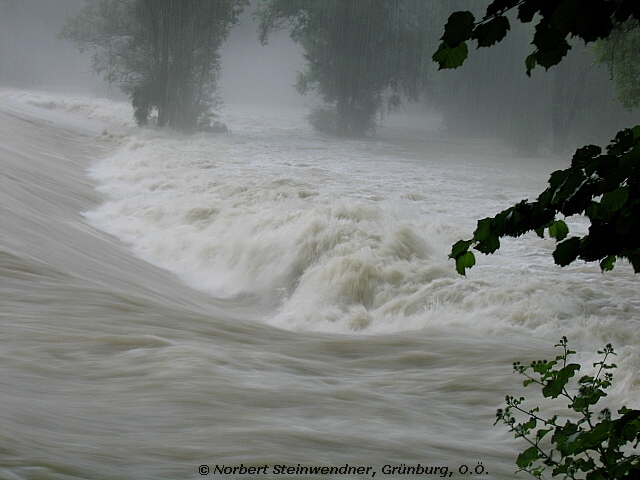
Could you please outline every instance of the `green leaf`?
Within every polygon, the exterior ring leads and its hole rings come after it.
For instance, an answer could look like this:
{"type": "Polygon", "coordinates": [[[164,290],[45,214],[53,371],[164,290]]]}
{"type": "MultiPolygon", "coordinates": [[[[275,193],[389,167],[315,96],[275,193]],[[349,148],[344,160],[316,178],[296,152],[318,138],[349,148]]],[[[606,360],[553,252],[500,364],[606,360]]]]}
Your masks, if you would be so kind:
{"type": "Polygon", "coordinates": [[[594,220],[601,220],[603,217],[601,213],[601,207],[599,203],[595,202],[591,202],[587,207],[585,210],[585,214],[592,222],[593,224],[594,220]]]}
{"type": "Polygon", "coordinates": [[[549,227],[549,233],[551,237],[556,238],[559,242],[565,239],[569,232],[569,228],[563,220],[557,220],[552,223],[549,227]]]}
{"type": "Polygon", "coordinates": [[[555,23],[549,19],[542,18],[536,25],[532,43],[537,48],[534,53],[537,63],[547,69],[561,61],[571,47],[566,40],[566,33],[558,30],[555,23]]]}
{"type": "Polygon", "coordinates": [[[549,185],[554,189],[558,190],[571,174],[571,169],[567,169],[563,170],[558,170],[553,172],[550,177],[549,181],[549,185]]]}
{"type": "Polygon", "coordinates": [[[445,43],[443,42],[438,49],[432,56],[433,61],[439,64],[439,69],[453,69],[461,66],[468,55],[468,47],[464,41],[455,47],[450,47],[445,43]]]}
{"type": "Polygon", "coordinates": [[[567,54],[571,47],[567,41],[563,39],[557,44],[553,50],[546,52],[537,51],[535,54],[536,62],[547,70],[551,67],[558,64],[567,54]]]}
{"type": "Polygon", "coordinates": [[[474,15],[468,11],[459,11],[451,14],[445,26],[444,36],[440,39],[449,46],[455,47],[470,39],[473,32],[473,30],[475,19],[474,15]]]}
{"type": "Polygon", "coordinates": [[[528,2],[524,1],[526,2],[521,2],[518,8],[518,18],[521,22],[525,23],[529,23],[533,20],[534,16],[538,11],[541,8],[539,2],[528,2]]]}
{"type": "Polygon", "coordinates": [[[527,449],[518,455],[516,462],[517,466],[521,468],[526,468],[534,462],[539,458],[539,453],[538,449],[534,446],[527,449]]]}
{"type": "Polygon", "coordinates": [[[578,257],[580,245],[580,238],[576,237],[572,237],[558,244],[554,252],[553,251],[553,256],[555,263],[561,266],[565,266],[570,264],[572,262],[578,257]]]}
{"type": "Polygon", "coordinates": [[[528,421],[522,424],[521,425],[522,428],[524,433],[527,434],[534,428],[537,426],[537,420],[536,418],[532,416],[528,421]]]}
{"type": "Polygon", "coordinates": [[[483,24],[477,25],[473,31],[471,38],[478,40],[478,47],[489,47],[494,44],[500,42],[506,35],[510,27],[507,17],[500,15],[495,17],[483,24]]]}
{"type": "Polygon", "coordinates": [[[472,245],[472,240],[464,241],[465,240],[460,240],[453,245],[451,255],[450,253],[449,258],[456,259],[462,254],[468,251],[468,248],[472,245]]]}
{"type": "Polygon", "coordinates": [[[561,187],[557,189],[551,202],[556,205],[562,205],[569,201],[573,195],[575,195],[577,190],[582,186],[587,179],[581,169],[569,169],[570,174],[563,183],[561,187]]]}
{"type": "Polygon", "coordinates": [[[492,228],[491,229],[494,219],[489,217],[479,220],[477,223],[477,227],[474,233],[474,240],[481,241],[487,238],[491,234],[492,228]]]}
{"type": "Polygon", "coordinates": [[[458,273],[462,275],[466,275],[465,270],[474,266],[475,264],[475,257],[473,252],[468,251],[456,259],[456,269],[458,273]]]}
{"type": "Polygon", "coordinates": [[[536,433],[536,439],[539,441],[547,434],[553,430],[554,429],[551,428],[547,429],[539,429],[536,433]]]}
{"type": "Polygon", "coordinates": [[[616,255],[610,255],[604,259],[600,262],[600,266],[602,271],[608,271],[613,270],[616,259],[616,255]]]}
{"type": "Polygon", "coordinates": [[[535,67],[537,65],[537,61],[535,57],[535,54],[531,53],[533,54],[528,55],[525,60],[526,72],[528,76],[530,76],[532,71],[535,67]]]}
{"type": "Polygon", "coordinates": [[[539,361],[532,363],[532,367],[535,372],[540,374],[546,377],[547,372],[553,368],[556,364],[558,362],[554,361],[539,361]]]}
{"type": "Polygon", "coordinates": [[[567,383],[581,367],[577,364],[569,364],[558,371],[553,379],[547,382],[542,391],[544,397],[557,398],[562,392],[567,383]]]}
{"type": "Polygon", "coordinates": [[[601,422],[593,427],[590,431],[578,432],[570,436],[564,446],[564,451],[568,454],[578,454],[590,449],[594,449],[607,440],[609,429],[609,422],[601,422]]]}
{"type": "Polygon", "coordinates": [[[624,154],[628,151],[635,145],[637,141],[637,137],[635,135],[635,130],[639,127],[637,126],[632,129],[628,128],[618,132],[612,142],[607,148],[608,154],[616,156],[620,156],[624,154]]]}
{"type": "Polygon", "coordinates": [[[615,190],[604,194],[600,202],[601,208],[605,209],[606,212],[612,213],[620,209],[627,201],[629,197],[629,187],[620,187],[615,190]]]}
{"type": "Polygon", "coordinates": [[[640,410],[631,410],[621,409],[618,413],[624,413],[622,417],[616,421],[614,429],[616,436],[620,437],[627,441],[631,441],[635,439],[636,436],[640,436],[640,410]],[[635,425],[634,430],[627,427],[635,425]]]}
{"type": "Polygon", "coordinates": [[[500,246],[500,241],[498,235],[492,234],[486,237],[476,245],[475,249],[485,254],[490,254],[495,252],[500,246]]]}
{"type": "Polygon", "coordinates": [[[599,389],[594,389],[590,390],[585,390],[580,392],[576,397],[571,407],[575,411],[579,412],[584,410],[590,406],[597,404],[602,397],[607,396],[606,393],[599,389]]]}

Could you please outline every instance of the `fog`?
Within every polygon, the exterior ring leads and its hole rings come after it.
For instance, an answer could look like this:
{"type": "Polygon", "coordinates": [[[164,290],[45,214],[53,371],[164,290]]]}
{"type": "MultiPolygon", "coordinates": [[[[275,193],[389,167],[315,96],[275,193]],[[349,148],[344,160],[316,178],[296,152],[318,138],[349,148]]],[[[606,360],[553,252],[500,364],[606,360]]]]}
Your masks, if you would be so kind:
{"type": "MultiPolygon", "coordinates": [[[[57,38],[66,17],[76,13],[85,5],[85,0],[0,0],[0,85],[16,88],[64,91],[76,93],[89,93],[103,96],[123,98],[117,87],[107,84],[91,70],[91,52],[80,53],[72,43],[57,38]]],[[[253,8],[248,7],[240,18],[240,24],[233,28],[221,52],[222,70],[219,84],[220,94],[225,102],[297,105],[310,100],[299,96],[293,86],[297,72],[304,66],[301,48],[293,43],[286,32],[274,36],[266,46],[262,46],[257,38],[257,26],[252,17],[253,8]]]]}
{"type": "Polygon", "coordinates": [[[311,101],[309,97],[303,98],[295,90],[294,85],[297,73],[304,68],[303,50],[300,46],[293,43],[286,32],[281,32],[270,39],[267,45],[261,45],[257,37],[257,24],[253,18],[253,8],[247,8],[240,19],[240,24],[233,28],[221,52],[222,64],[221,78],[219,83],[220,93],[224,101],[229,103],[299,105],[311,101]]]}
{"type": "Polygon", "coordinates": [[[80,54],[75,47],[68,42],[56,38],[66,17],[78,11],[85,2],[81,0],[0,0],[0,84],[15,88],[55,90],[63,90],[76,92],[101,93],[108,90],[102,81],[91,72],[90,55],[80,54]]]}
{"type": "MultiPolygon", "coordinates": [[[[636,121],[638,117],[625,111],[614,102],[612,84],[605,69],[587,65],[591,62],[590,53],[577,43],[564,63],[548,72],[538,69],[531,78],[525,76],[524,59],[530,50],[531,27],[514,23],[512,31],[505,42],[492,48],[473,51],[465,66],[455,71],[436,72],[435,65],[426,79],[422,104],[405,107],[412,111],[440,112],[443,119],[443,133],[454,136],[498,138],[516,153],[532,154],[547,150],[565,154],[572,149],[589,142],[606,143],[617,130],[636,121]],[[558,120],[570,119],[566,131],[558,132],[558,120]],[[576,90],[582,92],[581,98],[574,98],[576,90]]],[[[16,88],[78,92],[125,99],[116,85],[108,85],[91,70],[91,52],[80,54],[73,44],[56,38],[66,17],[75,13],[83,6],[85,0],[0,0],[0,85],[16,88]]],[[[313,92],[300,96],[293,87],[297,74],[305,69],[304,50],[290,39],[287,30],[271,34],[267,45],[261,45],[257,37],[257,25],[252,15],[256,5],[255,0],[241,16],[239,25],[233,28],[221,51],[221,76],[218,83],[221,99],[227,103],[289,105],[318,105],[323,103],[313,92]]],[[[434,40],[440,35],[443,23],[455,4],[443,3],[443,8],[433,20],[434,40]]],[[[466,6],[479,11],[486,2],[479,1],[466,6]]]]}

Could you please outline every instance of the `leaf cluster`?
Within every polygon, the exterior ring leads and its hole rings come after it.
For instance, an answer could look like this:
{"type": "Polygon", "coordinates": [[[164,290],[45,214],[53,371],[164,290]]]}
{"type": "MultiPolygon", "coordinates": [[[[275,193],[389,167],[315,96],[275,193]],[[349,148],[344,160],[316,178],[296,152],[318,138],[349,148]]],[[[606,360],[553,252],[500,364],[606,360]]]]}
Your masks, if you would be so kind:
{"type": "Polygon", "coordinates": [[[636,0],[494,0],[487,8],[484,17],[478,21],[469,11],[453,13],[449,18],[439,47],[432,58],[439,64],[439,68],[455,68],[462,65],[468,54],[467,42],[474,39],[479,47],[489,47],[504,39],[510,29],[510,22],[506,15],[510,11],[517,10],[517,19],[523,23],[529,23],[536,20],[535,32],[532,43],[536,49],[526,58],[526,66],[528,75],[537,64],[547,69],[559,63],[571,48],[567,38],[580,38],[586,43],[608,37],[615,25],[633,18],[640,21],[640,3],[636,0]]]}
{"type": "Polygon", "coordinates": [[[462,274],[476,262],[471,248],[485,254],[494,253],[500,246],[500,238],[507,236],[516,237],[532,230],[542,237],[546,230],[558,243],[552,257],[557,265],[565,266],[577,259],[588,261],[599,261],[602,270],[611,270],[617,258],[629,260],[636,273],[640,272],[640,126],[620,131],[603,154],[598,146],[590,145],[577,149],[569,168],[552,172],[548,186],[534,202],[524,200],[494,216],[479,220],[472,239],[459,241],[453,246],[450,257],[456,260],[457,271],[462,274]],[[569,236],[569,228],[561,216],[567,217],[580,214],[585,215],[591,223],[587,234],[581,237],[569,236]]]}
{"type": "Polygon", "coordinates": [[[534,384],[542,386],[542,393],[545,398],[565,398],[569,403],[568,408],[577,414],[577,420],[570,418],[562,422],[557,415],[547,419],[541,417],[539,407],[527,410],[523,405],[525,398],[506,397],[506,408],[497,410],[496,424],[502,422],[514,433],[516,438],[523,438],[530,446],[518,455],[516,463],[520,471],[526,471],[540,480],[546,470],[551,469],[552,476],[559,476],[565,479],[608,480],[632,480],[640,477],[640,456],[628,448],[637,449],[640,439],[640,410],[634,410],[623,407],[616,412],[621,416],[614,419],[610,411],[604,408],[596,417],[592,409],[606,394],[605,390],[611,385],[613,377],[609,371],[617,367],[614,363],[608,363],[608,358],[616,353],[610,344],[597,353],[602,354],[602,360],[592,365],[597,368],[597,374],[582,376],[577,383],[577,393],[572,393],[568,386],[569,382],[581,368],[581,365],[567,361],[575,352],[568,349],[568,342],[565,336],[556,346],[564,350],[552,361],[540,360],[525,366],[516,361],[513,370],[525,376],[524,387],[534,384]],[[524,421],[518,421],[517,416],[524,417],[524,421]]]}

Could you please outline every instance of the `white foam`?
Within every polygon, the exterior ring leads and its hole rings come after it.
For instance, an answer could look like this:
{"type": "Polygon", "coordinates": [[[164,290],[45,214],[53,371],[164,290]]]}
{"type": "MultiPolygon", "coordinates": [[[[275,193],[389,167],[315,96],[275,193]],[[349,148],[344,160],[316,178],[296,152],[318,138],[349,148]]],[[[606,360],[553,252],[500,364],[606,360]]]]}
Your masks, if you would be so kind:
{"type": "MultiPolygon", "coordinates": [[[[138,255],[179,275],[189,285],[219,297],[252,297],[261,304],[262,320],[280,328],[345,333],[381,334],[405,330],[463,328],[498,334],[533,332],[544,337],[577,336],[600,346],[601,340],[638,344],[638,281],[627,264],[603,275],[595,265],[554,266],[550,254],[556,242],[531,235],[503,242],[505,247],[490,257],[478,256],[478,265],[464,278],[455,273],[453,262],[447,259],[452,242],[469,237],[477,221],[543,189],[550,172],[564,166],[551,159],[513,159],[494,146],[480,143],[443,141],[438,134],[416,124],[412,142],[399,143],[382,127],[380,138],[367,141],[336,141],[315,134],[304,122],[305,109],[227,106],[222,117],[233,133],[222,135],[181,135],[133,126],[122,104],[24,93],[22,101],[100,118],[122,148],[91,171],[108,199],[101,207],[85,215],[92,223],[127,242],[138,255]]],[[[579,220],[571,224],[573,231],[584,231],[585,223],[579,220]]]]}
{"type": "Polygon", "coordinates": [[[39,116],[45,119],[47,115],[41,110],[47,110],[58,123],[67,123],[72,122],[74,126],[86,126],[88,122],[93,125],[98,124],[114,128],[130,127],[134,125],[131,105],[124,102],[118,102],[103,98],[98,98],[85,95],[74,95],[55,93],[31,91],[24,91],[4,88],[0,90],[0,95],[4,98],[40,109],[39,116]],[[80,125],[76,122],[83,122],[80,125]]]}
{"type": "MultiPolygon", "coordinates": [[[[138,254],[179,274],[189,284],[217,296],[255,296],[269,306],[264,320],[279,327],[297,330],[379,333],[402,330],[453,326],[498,331],[506,330],[550,332],[593,321],[592,329],[608,328],[611,320],[634,323],[636,280],[626,266],[603,276],[595,266],[556,267],[549,258],[555,242],[532,236],[506,243],[507,249],[491,257],[482,257],[467,279],[456,275],[448,255],[451,243],[470,234],[477,218],[492,214],[543,187],[550,169],[503,157],[493,161],[486,152],[474,153],[475,145],[459,147],[426,142],[408,147],[379,140],[339,142],[314,135],[303,122],[304,111],[262,112],[244,108],[230,112],[232,135],[179,137],[149,130],[133,133],[125,148],[93,171],[111,200],[87,217],[129,243],[138,254]],[[610,301],[619,306],[611,312],[610,301]]],[[[579,221],[572,228],[583,228],[579,221]]]]}

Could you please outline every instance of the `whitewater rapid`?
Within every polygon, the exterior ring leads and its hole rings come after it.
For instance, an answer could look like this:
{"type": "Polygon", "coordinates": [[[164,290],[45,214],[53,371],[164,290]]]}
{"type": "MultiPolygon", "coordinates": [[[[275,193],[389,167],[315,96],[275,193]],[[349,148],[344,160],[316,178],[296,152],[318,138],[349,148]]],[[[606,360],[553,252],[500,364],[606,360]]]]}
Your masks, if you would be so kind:
{"type": "MultiPolygon", "coordinates": [[[[491,424],[505,395],[518,391],[519,379],[511,373],[511,362],[553,356],[553,343],[566,334],[585,365],[596,359],[595,350],[610,342],[618,349],[616,380],[610,401],[637,404],[640,335],[638,281],[626,263],[603,275],[596,265],[555,266],[550,257],[555,241],[531,236],[506,241],[497,255],[483,256],[465,278],[456,274],[448,254],[453,242],[470,236],[476,221],[541,191],[551,171],[565,166],[566,158],[519,158],[493,142],[449,139],[441,134],[437,116],[410,114],[389,117],[373,140],[336,141],[311,131],[302,108],[229,105],[221,114],[231,133],[185,135],[134,126],[128,105],[101,99],[36,92],[2,91],[0,102],[2,181],[2,257],[0,477],[10,479],[201,478],[198,465],[359,465],[377,468],[420,463],[451,468],[482,462],[493,478],[511,478],[518,449],[508,433],[491,424]]],[[[584,221],[570,223],[575,232],[585,231],[584,221]]]]}
{"type": "MultiPolygon", "coordinates": [[[[637,282],[628,267],[622,266],[612,275],[602,275],[596,265],[582,265],[561,270],[550,261],[554,240],[539,240],[533,235],[517,242],[505,241],[506,248],[492,258],[482,258],[466,279],[456,274],[448,255],[453,242],[470,236],[478,220],[542,190],[549,173],[562,165],[562,160],[515,158],[505,149],[479,142],[464,144],[440,139],[437,118],[412,116],[377,140],[340,142],[319,136],[305,124],[305,109],[245,106],[227,108],[232,135],[197,135],[181,137],[154,130],[136,131],[121,139],[122,149],[90,170],[108,201],[85,215],[89,222],[127,242],[138,255],[179,275],[187,284],[221,298],[251,297],[263,304],[261,318],[270,325],[297,330],[373,334],[452,325],[494,333],[501,331],[563,331],[572,336],[581,335],[577,325],[596,311],[598,328],[612,321],[628,322],[631,343],[640,340],[637,320],[633,316],[639,305],[637,282]],[[610,319],[606,303],[618,306],[610,319]]],[[[582,231],[585,225],[573,222],[573,230],[582,231]]]]}

